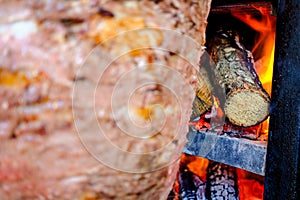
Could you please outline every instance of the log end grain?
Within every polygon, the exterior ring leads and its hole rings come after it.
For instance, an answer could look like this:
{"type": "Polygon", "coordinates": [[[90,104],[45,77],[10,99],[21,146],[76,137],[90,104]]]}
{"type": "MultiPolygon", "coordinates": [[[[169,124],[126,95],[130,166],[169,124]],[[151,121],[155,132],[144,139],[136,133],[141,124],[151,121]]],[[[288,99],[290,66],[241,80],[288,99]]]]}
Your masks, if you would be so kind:
{"type": "Polygon", "coordinates": [[[256,125],[266,119],[269,114],[270,98],[263,92],[255,90],[237,90],[228,95],[227,100],[224,107],[225,113],[230,122],[239,126],[244,126],[244,127],[256,125]]]}

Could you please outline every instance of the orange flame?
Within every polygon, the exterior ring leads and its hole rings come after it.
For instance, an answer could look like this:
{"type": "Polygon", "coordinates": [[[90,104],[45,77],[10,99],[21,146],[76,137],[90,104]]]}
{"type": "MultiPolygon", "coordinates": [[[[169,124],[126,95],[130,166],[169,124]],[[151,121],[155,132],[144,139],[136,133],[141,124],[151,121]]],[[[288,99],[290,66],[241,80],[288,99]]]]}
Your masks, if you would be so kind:
{"type": "Polygon", "coordinates": [[[245,23],[254,30],[258,32],[258,35],[256,39],[255,44],[252,50],[251,50],[256,61],[255,63],[255,67],[261,81],[266,91],[270,94],[271,92],[271,86],[273,71],[274,56],[275,40],[276,17],[270,15],[270,9],[264,7],[255,8],[259,11],[261,17],[259,19],[253,15],[245,13],[237,12],[232,11],[232,15],[245,23]]]}
{"type": "Polygon", "coordinates": [[[180,162],[182,166],[185,166],[189,169],[188,170],[192,172],[198,176],[204,181],[206,181],[206,171],[210,160],[196,156],[194,156],[186,154],[182,154],[180,162]]]}
{"type": "MultiPolygon", "coordinates": [[[[270,9],[262,7],[257,8],[257,10],[261,16],[259,19],[252,14],[237,12],[232,12],[232,15],[245,23],[254,30],[258,33],[253,49],[251,50],[255,60],[255,68],[258,75],[262,83],[265,90],[271,95],[271,88],[273,72],[274,54],[275,41],[276,17],[270,15],[270,9]]],[[[240,200],[258,200],[263,199],[264,185],[263,186],[264,179],[262,176],[256,175],[246,171],[237,168],[238,181],[239,189],[240,200]]],[[[208,165],[209,161],[206,159],[195,156],[191,156],[184,153],[181,158],[181,165],[187,166],[190,171],[196,174],[200,177],[205,181],[206,179],[206,169],[208,165]]],[[[268,133],[268,128],[269,118],[266,121],[262,123],[262,133],[268,133]]],[[[214,107],[218,110],[219,106],[217,99],[213,96],[214,103],[214,107]]],[[[222,113],[217,113],[218,115],[222,113]]]]}
{"type": "MultiPolygon", "coordinates": [[[[235,168],[236,174],[237,172],[239,194],[240,200],[259,200],[263,199],[264,185],[264,177],[247,171],[241,169],[235,168]]],[[[187,167],[188,170],[196,175],[201,178],[202,181],[206,182],[207,174],[207,169],[209,162],[209,160],[205,158],[201,158],[197,156],[194,156],[186,154],[182,154],[180,162],[180,165],[183,166],[187,167]]],[[[180,192],[177,187],[180,187],[177,182],[177,186],[175,183],[175,190],[177,189],[179,194],[180,192]]]]}
{"type": "MultiPolygon", "coordinates": [[[[273,73],[274,56],[275,44],[276,16],[271,16],[270,9],[265,7],[254,7],[259,12],[261,17],[257,18],[252,14],[237,12],[232,11],[232,15],[246,24],[254,30],[258,32],[256,39],[255,44],[252,50],[251,50],[255,60],[255,68],[257,73],[264,88],[269,95],[271,95],[271,89],[273,73]]],[[[268,133],[269,118],[266,121],[262,123],[262,133],[268,133]]]]}
{"type": "Polygon", "coordinates": [[[250,172],[245,171],[240,169],[237,169],[238,181],[239,192],[240,200],[262,200],[263,198],[264,187],[263,183],[264,181],[264,177],[259,175],[254,174],[250,172]]]}

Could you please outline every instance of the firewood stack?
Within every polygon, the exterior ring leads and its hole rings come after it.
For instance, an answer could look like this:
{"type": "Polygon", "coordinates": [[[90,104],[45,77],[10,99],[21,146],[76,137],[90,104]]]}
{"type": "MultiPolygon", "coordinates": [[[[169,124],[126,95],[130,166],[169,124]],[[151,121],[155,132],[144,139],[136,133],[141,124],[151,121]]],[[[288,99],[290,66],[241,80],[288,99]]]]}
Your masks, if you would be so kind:
{"type": "Polygon", "coordinates": [[[197,97],[194,102],[194,115],[199,114],[198,116],[210,110],[212,105],[212,98],[208,94],[212,95],[214,92],[218,91],[220,95],[220,88],[223,90],[224,98],[215,94],[221,101],[224,100],[222,103],[225,114],[231,123],[238,126],[247,127],[256,125],[265,120],[269,116],[270,98],[264,89],[254,68],[254,63],[251,52],[245,49],[245,48],[240,42],[237,32],[228,28],[220,28],[215,34],[210,41],[207,42],[208,50],[212,60],[208,65],[206,60],[200,68],[201,75],[198,76],[202,78],[198,83],[196,89],[196,93],[197,97]],[[204,82],[202,77],[211,77],[211,79],[207,78],[204,82]],[[210,88],[209,93],[206,92],[206,88],[210,88]]]}
{"type": "Polygon", "coordinates": [[[226,96],[226,101],[224,107],[225,113],[228,119],[234,124],[240,126],[251,126],[259,123],[266,119],[269,114],[270,98],[266,91],[264,89],[254,68],[254,63],[251,52],[245,49],[245,48],[239,41],[239,36],[235,31],[228,29],[220,29],[216,34],[212,41],[209,42],[212,58],[216,64],[213,70],[217,83],[224,89],[226,96]]]}

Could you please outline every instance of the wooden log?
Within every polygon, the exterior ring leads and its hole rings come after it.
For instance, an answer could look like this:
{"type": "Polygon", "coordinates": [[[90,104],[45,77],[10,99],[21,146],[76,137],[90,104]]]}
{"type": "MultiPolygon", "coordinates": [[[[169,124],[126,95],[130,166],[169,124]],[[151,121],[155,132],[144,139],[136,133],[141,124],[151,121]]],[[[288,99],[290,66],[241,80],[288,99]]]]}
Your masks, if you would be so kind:
{"type": "Polygon", "coordinates": [[[193,111],[191,116],[191,120],[192,120],[198,117],[210,109],[212,105],[211,93],[209,88],[202,77],[198,75],[198,79],[197,81],[195,90],[196,94],[195,98],[193,102],[193,111]]]}
{"type": "Polygon", "coordinates": [[[205,53],[201,56],[200,60],[200,64],[199,71],[197,77],[197,82],[195,88],[195,92],[196,96],[193,102],[193,111],[191,116],[191,120],[192,120],[197,117],[198,117],[207,111],[212,107],[212,94],[214,86],[213,86],[211,78],[212,73],[210,63],[210,59],[211,60],[208,54],[206,53],[205,53]]]}
{"type": "Polygon", "coordinates": [[[270,97],[263,88],[258,76],[254,69],[254,64],[251,52],[245,49],[241,43],[240,45],[238,34],[234,31],[223,28],[217,31],[216,35],[209,43],[209,51],[211,52],[211,56],[216,65],[212,68],[217,82],[225,91],[226,97],[224,108],[225,113],[230,122],[239,126],[251,126],[259,123],[266,119],[269,113],[270,97]]]}

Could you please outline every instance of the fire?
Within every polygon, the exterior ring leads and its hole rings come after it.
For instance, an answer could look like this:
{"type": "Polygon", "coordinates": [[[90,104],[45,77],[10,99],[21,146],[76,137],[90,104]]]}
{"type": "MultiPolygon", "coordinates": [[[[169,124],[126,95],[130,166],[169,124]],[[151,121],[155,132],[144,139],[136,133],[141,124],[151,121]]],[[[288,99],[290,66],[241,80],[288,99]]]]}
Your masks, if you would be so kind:
{"type": "Polygon", "coordinates": [[[258,12],[262,15],[258,18],[252,14],[237,12],[232,11],[232,15],[240,20],[245,23],[254,30],[258,32],[258,36],[256,38],[255,44],[251,51],[254,57],[255,61],[255,68],[263,85],[266,91],[271,95],[271,85],[273,73],[274,54],[275,44],[276,17],[270,15],[270,9],[263,7],[256,8],[258,12]]]}
{"type": "Polygon", "coordinates": [[[240,199],[243,200],[259,200],[263,199],[264,186],[263,181],[264,183],[264,177],[239,169],[237,169],[238,181],[239,191],[240,199]]]}
{"type": "MultiPolygon", "coordinates": [[[[246,24],[254,30],[258,32],[256,39],[255,44],[251,51],[254,57],[255,63],[255,68],[257,73],[264,88],[269,95],[271,95],[271,89],[273,73],[274,56],[275,46],[276,17],[271,15],[269,8],[263,7],[254,7],[259,12],[260,16],[258,17],[253,15],[253,14],[237,12],[233,11],[232,15],[246,24]]],[[[262,133],[268,133],[269,118],[262,123],[262,133]]]]}
{"type": "Polygon", "coordinates": [[[198,176],[204,181],[206,181],[206,171],[210,160],[196,156],[194,156],[186,154],[182,154],[181,159],[180,161],[181,165],[185,166],[189,169],[188,170],[192,172],[198,176]]]}
{"type": "MultiPolygon", "coordinates": [[[[246,24],[258,33],[255,39],[255,44],[251,50],[255,61],[255,68],[257,73],[264,88],[269,95],[271,95],[271,89],[273,72],[275,41],[276,17],[270,15],[270,9],[263,7],[256,8],[259,14],[259,18],[256,14],[250,13],[245,13],[234,11],[233,10],[232,15],[246,24]]],[[[256,200],[263,199],[264,185],[264,177],[236,168],[238,183],[239,195],[241,200],[256,200]]],[[[200,177],[204,181],[206,181],[207,169],[209,161],[206,159],[188,155],[184,153],[181,158],[181,165],[186,166],[188,170],[200,177]]],[[[205,115],[210,117],[221,116],[223,114],[218,112],[219,108],[218,100],[213,96],[213,106],[212,111],[205,115]]],[[[262,133],[269,133],[268,130],[269,118],[261,124],[261,127],[250,127],[249,130],[252,128],[256,129],[262,133]]],[[[202,116],[198,123],[190,124],[200,128],[205,127],[209,128],[209,125],[206,125],[206,118],[202,116]]],[[[264,134],[265,138],[268,134],[264,134]]],[[[244,128],[244,131],[249,129],[244,128]]]]}
{"type": "MultiPolygon", "coordinates": [[[[264,177],[238,168],[233,168],[237,176],[238,191],[240,200],[259,200],[263,199],[264,187],[264,177]]],[[[200,178],[203,182],[207,182],[207,169],[210,161],[208,159],[190,155],[186,154],[181,155],[180,166],[184,166],[184,168],[200,178]]],[[[181,192],[179,188],[184,186],[180,185],[185,183],[185,181],[178,182],[178,177],[174,184],[173,189],[178,196],[182,194],[179,193],[181,192]]],[[[174,200],[177,198],[173,198],[174,200]]]]}

